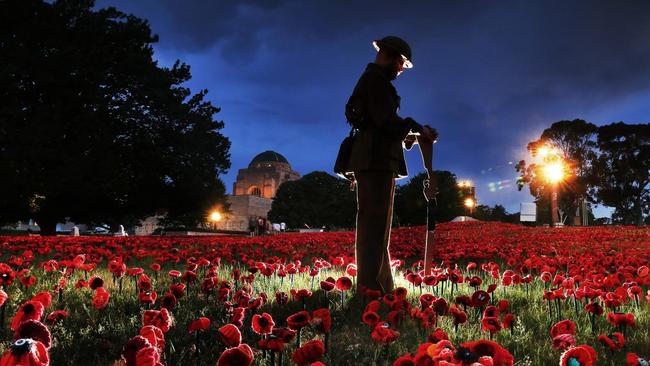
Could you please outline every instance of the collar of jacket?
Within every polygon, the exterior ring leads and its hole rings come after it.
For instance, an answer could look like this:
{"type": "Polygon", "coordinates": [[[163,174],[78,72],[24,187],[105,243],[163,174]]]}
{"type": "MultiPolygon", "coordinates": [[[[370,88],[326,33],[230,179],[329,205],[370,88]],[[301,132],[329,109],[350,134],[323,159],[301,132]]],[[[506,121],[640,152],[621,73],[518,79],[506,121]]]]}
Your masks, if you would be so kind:
{"type": "Polygon", "coordinates": [[[390,75],[390,70],[389,70],[385,67],[382,66],[375,63],[369,63],[367,66],[366,71],[371,71],[375,72],[379,74],[387,80],[390,81],[394,80],[395,78],[390,75]]]}

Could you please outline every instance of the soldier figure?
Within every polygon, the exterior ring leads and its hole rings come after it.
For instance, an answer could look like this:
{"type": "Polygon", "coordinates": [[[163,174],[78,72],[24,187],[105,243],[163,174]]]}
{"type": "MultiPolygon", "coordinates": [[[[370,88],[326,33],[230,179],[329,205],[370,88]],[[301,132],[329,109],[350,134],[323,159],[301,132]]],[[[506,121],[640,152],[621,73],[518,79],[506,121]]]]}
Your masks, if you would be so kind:
{"type": "Polygon", "coordinates": [[[357,131],[355,136],[348,169],[353,172],[357,190],[356,253],[358,272],[358,292],[366,289],[379,290],[385,293],[392,291],[394,286],[390,264],[389,243],[395,186],[395,180],[407,176],[407,172],[403,149],[411,146],[414,141],[413,134],[419,134],[421,139],[433,141],[437,135],[436,131],[430,127],[421,125],[411,118],[402,118],[397,114],[400,104],[400,98],[391,82],[406,68],[412,68],[411,47],[399,37],[389,36],[379,40],[373,41],[373,45],[378,52],[374,63],[369,63],[356,85],[346,107],[346,117],[357,131]]]}

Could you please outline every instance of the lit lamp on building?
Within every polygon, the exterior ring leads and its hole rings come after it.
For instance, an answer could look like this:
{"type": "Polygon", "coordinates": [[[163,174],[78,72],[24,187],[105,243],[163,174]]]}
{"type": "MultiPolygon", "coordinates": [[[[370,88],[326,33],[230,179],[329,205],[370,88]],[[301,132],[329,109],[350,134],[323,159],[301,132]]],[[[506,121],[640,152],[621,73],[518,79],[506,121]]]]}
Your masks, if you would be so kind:
{"type": "Polygon", "coordinates": [[[212,222],[213,230],[216,230],[216,223],[222,219],[222,214],[218,211],[212,211],[209,216],[209,221],[212,222]]]}

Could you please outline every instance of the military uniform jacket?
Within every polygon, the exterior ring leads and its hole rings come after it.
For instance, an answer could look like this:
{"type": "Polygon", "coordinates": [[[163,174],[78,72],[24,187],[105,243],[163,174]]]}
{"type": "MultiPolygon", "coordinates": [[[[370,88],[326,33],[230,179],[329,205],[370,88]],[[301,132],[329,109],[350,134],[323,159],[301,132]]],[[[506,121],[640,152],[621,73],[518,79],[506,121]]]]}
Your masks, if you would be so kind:
{"type": "Polygon", "coordinates": [[[351,171],[374,170],[392,170],[398,179],[408,175],[403,149],[403,142],[410,130],[420,132],[423,128],[410,118],[403,119],[397,114],[400,104],[400,99],[386,71],[379,65],[370,62],[354,88],[352,97],[358,97],[365,108],[366,118],[366,124],[357,131],[352,149],[349,167],[351,171]]]}

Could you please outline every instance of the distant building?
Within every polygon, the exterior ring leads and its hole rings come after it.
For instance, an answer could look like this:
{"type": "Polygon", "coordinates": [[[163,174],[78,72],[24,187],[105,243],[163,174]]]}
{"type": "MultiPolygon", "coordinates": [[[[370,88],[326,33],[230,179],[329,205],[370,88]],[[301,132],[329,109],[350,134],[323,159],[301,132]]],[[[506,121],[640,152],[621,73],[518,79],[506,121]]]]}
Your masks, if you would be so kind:
{"type": "Polygon", "coordinates": [[[277,190],[282,183],[299,179],[301,174],[293,170],[285,157],[275,151],[266,151],[259,154],[252,159],[247,168],[239,169],[236,181],[233,185],[233,194],[226,197],[230,206],[231,214],[227,216],[217,224],[217,228],[223,230],[248,231],[250,221],[255,220],[259,217],[266,219],[277,190]]]}

